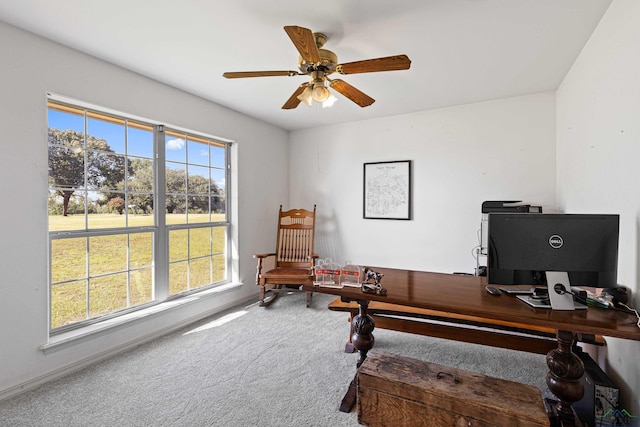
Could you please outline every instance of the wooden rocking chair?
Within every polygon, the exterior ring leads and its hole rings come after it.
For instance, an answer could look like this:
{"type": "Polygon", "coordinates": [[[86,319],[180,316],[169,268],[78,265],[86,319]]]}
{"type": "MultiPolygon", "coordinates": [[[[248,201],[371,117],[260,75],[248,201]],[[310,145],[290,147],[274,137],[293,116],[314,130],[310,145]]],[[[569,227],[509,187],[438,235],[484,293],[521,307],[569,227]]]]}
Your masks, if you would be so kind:
{"type": "MultiPolygon", "coordinates": [[[[300,209],[294,209],[283,212],[281,204],[278,219],[276,253],[255,254],[254,258],[258,261],[257,268],[256,283],[260,288],[260,305],[265,306],[270,304],[278,297],[280,292],[300,291],[300,285],[313,284],[314,264],[318,255],[313,252],[316,205],[312,211],[300,209]],[[272,294],[266,299],[267,292],[272,294]],[[267,266],[268,260],[272,263],[267,266]]],[[[306,291],[306,304],[309,308],[312,298],[312,292],[306,291]]]]}

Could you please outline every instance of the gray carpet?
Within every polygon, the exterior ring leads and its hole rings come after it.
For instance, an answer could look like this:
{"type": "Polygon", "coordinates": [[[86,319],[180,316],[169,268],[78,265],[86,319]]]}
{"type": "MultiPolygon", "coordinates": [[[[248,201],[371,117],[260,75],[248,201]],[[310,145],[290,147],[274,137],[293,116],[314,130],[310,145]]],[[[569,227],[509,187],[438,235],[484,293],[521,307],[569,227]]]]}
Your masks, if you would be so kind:
{"type": "MultiPolygon", "coordinates": [[[[355,371],[357,355],[343,353],[348,334],[347,314],[330,312],[326,307],[333,297],[314,293],[312,308],[305,308],[304,293],[295,293],[280,297],[271,307],[242,306],[211,317],[191,326],[18,396],[0,402],[0,425],[5,426],[317,426],[358,426],[356,413],[345,414],[338,411],[339,404],[355,371]]],[[[547,369],[544,356],[377,329],[375,349],[421,359],[529,384],[547,391],[544,379],[547,369]]]]}

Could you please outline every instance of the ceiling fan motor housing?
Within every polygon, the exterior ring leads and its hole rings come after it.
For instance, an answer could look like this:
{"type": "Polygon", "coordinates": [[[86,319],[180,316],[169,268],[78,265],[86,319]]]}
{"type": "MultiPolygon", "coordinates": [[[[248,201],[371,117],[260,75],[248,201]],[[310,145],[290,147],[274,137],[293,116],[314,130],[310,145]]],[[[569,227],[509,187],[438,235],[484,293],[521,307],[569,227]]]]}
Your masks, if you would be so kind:
{"type": "Polygon", "coordinates": [[[309,74],[314,71],[322,71],[324,75],[332,74],[335,70],[338,63],[338,56],[333,52],[326,49],[322,49],[322,46],[327,42],[327,36],[322,33],[313,33],[314,38],[317,46],[320,58],[320,63],[314,63],[306,62],[300,55],[298,60],[299,68],[302,73],[309,74]]]}

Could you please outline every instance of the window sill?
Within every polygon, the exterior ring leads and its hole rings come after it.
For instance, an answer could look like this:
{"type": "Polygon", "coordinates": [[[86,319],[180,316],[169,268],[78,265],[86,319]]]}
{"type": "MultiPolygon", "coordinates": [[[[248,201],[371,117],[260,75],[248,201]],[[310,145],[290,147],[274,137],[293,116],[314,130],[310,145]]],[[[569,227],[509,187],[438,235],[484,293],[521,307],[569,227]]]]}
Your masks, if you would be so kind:
{"type": "MultiPolygon", "coordinates": [[[[180,298],[160,303],[156,305],[90,325],[49,337],[49,342],[40,346],[39,350],[47,354],[60,350],[73,344],[98,337],[103,333],[116,327],[134,322],[160,313],[164,313],[175,308],[194,303],[201,300],[210,298],[221,293],[228,292],[243,285],[240,283],[230,283],[180,298]]],[[[163,330],[162,334],[168,333],[168,330],[163,330]]],[[[175,327],[177,328],[184,326],[185,325],[181,324],[175,327]]]]}

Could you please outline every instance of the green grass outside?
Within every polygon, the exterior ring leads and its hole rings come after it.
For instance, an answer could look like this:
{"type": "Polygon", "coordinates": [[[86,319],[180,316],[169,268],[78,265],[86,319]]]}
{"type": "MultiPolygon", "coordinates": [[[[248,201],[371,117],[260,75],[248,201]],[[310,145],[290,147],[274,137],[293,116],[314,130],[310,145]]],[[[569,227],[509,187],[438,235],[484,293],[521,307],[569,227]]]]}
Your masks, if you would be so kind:
{"type": "MultiPolygon", "coordinates": [[[[55,328],[152,301],[153,251],[153,234],[149,232],[131,234],[59,239],[52,241],[51,327],[55,328]],[[86,275],[88,267],[91,278],[86,275]]],[[[208,227],[194,230],[171,230],[169,236],[169,290],[172,295],[207,285],[225,279],[225,227],[208,227]]],[[[84,216],[49,216],[49,230],[75,230],[84,229],[84,216]]],[[[112,228],[125,226],[124,215],[110,214],[89,215],[90,228],[112,228]]],[[[153,217],[149,215],[129,215],[129,225],[153,225],[153,217]]],[[[185,214],[168,214],[167,224],[185,223],[185,214]]],[[[191,222],[204,222],[209,220],[208,215],[189,215],[191,222]]]]}

